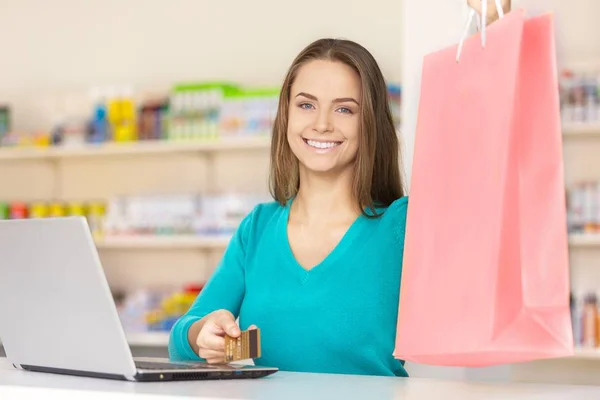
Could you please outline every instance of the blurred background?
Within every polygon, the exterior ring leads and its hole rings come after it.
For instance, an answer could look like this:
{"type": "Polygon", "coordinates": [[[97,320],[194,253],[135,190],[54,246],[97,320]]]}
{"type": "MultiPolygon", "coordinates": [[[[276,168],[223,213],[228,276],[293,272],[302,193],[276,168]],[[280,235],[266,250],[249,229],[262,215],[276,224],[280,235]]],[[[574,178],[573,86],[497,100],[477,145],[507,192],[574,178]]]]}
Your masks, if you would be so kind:
{"type": "MultiPolygon", "coordinates": [[[[282,78],[295,55],[310,42],[321,37],[344,37],[361,43],[375,55],[388,81],[388,94],[403,143],[407,174],[410,168],[421,56],[435,47],[457,42],[464,22],[463,0],[437,0],[433,2],[385,0],[335,2],[311,0],[295,3],[272,0],[242,1],[129,0],[79,1],[0,0],[0,32],[2,52],[0,74],[0,218],[41,218],[50,216],[81,215],[87,217],[134,355],[165,356],[169,328],[185,312],[212,273],[240,219],[258,202],[269,201],[267,181],[270,131],[282,78]]],[[[408,365],[412,376],[438,376],[465,379],[502,379],[600,384],[600,320],[597,301],[600,285],[600,28],[596,23],[600,5],[597,0],[512,0],[532,13],[551,11],[555,13],[565,156],[565,194],[568,200],[573,298],[573,326],[578,352],[573,358],[482,369],[436,368],[408,365]]]]}

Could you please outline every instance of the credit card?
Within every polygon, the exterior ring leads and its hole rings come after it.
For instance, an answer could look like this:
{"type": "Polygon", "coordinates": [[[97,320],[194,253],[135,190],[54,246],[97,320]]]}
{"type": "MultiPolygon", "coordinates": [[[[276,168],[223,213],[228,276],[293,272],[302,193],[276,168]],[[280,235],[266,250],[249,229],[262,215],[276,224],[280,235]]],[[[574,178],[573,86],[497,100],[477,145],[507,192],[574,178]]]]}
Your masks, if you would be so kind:
{"type": "Polygon", "coordinates": [[[249,329],[251,330],[242,331],[240,337],[235,338],[225,335],[225,362],[230,362],[249,359],[260,358],[261,354],[260,337],[260,329],[249,329]]]}

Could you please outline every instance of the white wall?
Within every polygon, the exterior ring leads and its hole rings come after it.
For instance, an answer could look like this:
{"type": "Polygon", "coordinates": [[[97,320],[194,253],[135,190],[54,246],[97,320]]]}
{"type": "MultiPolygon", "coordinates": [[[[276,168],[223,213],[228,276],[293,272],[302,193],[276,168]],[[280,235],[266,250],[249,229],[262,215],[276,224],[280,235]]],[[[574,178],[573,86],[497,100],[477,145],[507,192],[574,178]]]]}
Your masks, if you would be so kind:
{"type": "MultiPolygon", "coordinates": [[[[51,0],[0,0],[0,36],[2,40],[2,64],[0,76],[0,102],[9,100],[15,107],[17,129],[33,129],[46,128],[51,116],[41,112],[47,109],[46,96],[69,90],[87,95],[88,86],[95,84],[131,83],[138,87],[168,88],[174,81],[215,79],[231,80],[245,84],[279,85],[287,67],[297,53],[311,41],[324,36],[342,37],[358,41],[373,52],[389,80],[399,81],[401,77],[401,2],[394,0],[354,0],[338,1],[306,0],[299,2],[275,0],[124,0],[51,0]]],[[[87,104],[82,102],[72,105],[84,113],[89,113],[87,104]]]]}

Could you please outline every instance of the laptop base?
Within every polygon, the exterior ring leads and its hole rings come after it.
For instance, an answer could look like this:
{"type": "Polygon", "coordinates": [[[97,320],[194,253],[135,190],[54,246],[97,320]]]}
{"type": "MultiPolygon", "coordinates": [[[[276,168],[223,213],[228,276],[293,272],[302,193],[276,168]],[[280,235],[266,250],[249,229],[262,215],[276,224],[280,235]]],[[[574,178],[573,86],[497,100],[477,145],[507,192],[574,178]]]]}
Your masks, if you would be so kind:
{"type": "Polygon", "coordinates": [[[233,379],[252,379],[265,377],[278,371],[275,369],[236,369],[226,370],[216,369],[198,370],[194,369],[175,371],[138,371],[135,376],[129,377],[121,375],[101,373],[89,371],[84,371],[29,365],[19,365],[24,370],[34,372],[50,373],[62,375],[118,380],[141,382],[182,381],[233,379]]]}

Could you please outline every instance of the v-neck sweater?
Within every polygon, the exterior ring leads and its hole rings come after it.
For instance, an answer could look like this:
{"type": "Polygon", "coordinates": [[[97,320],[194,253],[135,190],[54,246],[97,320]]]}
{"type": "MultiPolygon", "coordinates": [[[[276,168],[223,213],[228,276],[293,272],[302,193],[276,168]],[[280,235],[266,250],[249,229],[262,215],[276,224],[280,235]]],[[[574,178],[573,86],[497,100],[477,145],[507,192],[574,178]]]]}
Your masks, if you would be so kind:
{"type": "Polygon", "coordinates": [[[287,228],[291,202],[283,206],[275,202],[259,204],[243,219],[227,247],[219,264],[187,313],[176,322],[170,334],[169,349],[170,358],[174,360],[202,361],[194,352],[187,339],[188,330],[193,323],[213,311],[221,309],[229,310],[239,321],[240,328],[244,329],[253,324],[261,329],[261,357],[254,360],[255,365],[276,367],[285,371],[394,376],[407,376],[403,361],[395,359],[392,354],[394,349],[408,199],[404,197],[394,201],[389,207],[377,208],[378,217],[372,219],[360,214],[335,247],[319,264],[308,270],[303,268],[295,258],[288,240],[287,228]]]}

